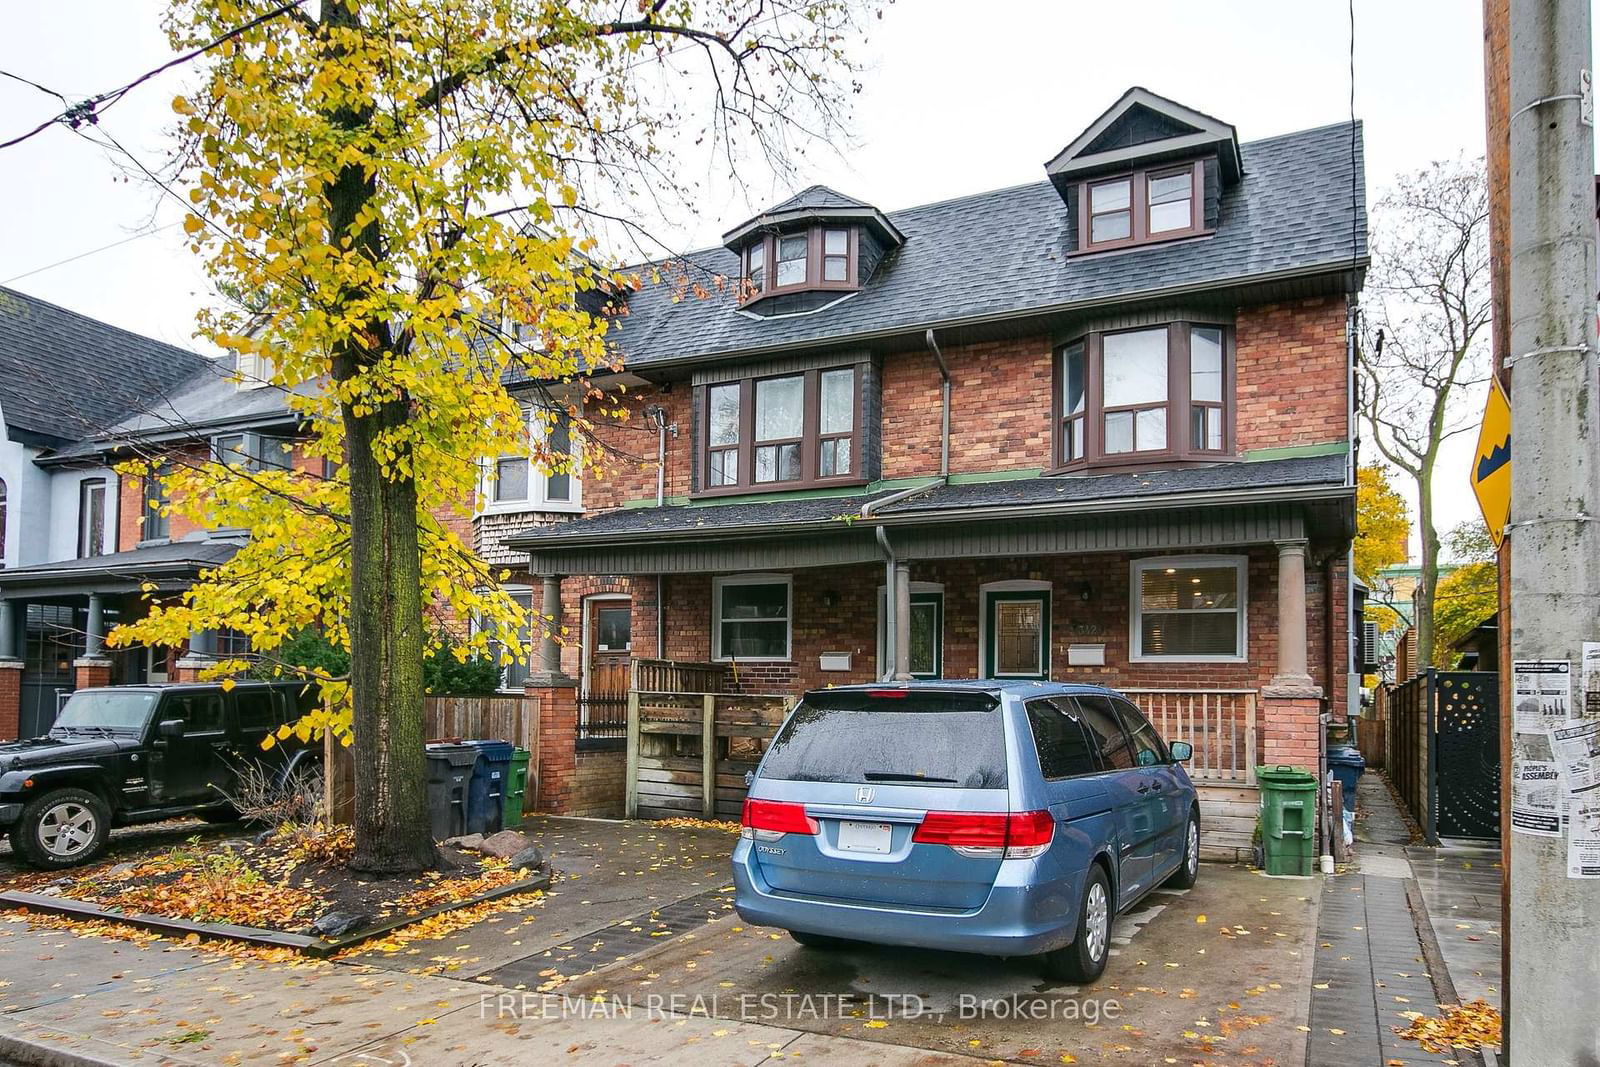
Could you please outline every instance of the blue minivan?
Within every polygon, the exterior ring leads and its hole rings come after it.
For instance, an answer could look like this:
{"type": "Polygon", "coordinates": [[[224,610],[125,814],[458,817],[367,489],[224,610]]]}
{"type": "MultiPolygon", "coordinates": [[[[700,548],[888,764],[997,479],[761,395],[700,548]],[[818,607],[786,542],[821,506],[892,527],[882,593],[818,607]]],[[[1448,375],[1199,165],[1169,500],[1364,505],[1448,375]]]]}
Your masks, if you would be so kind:
{"type": "Polygon", "coordinates": [[[1090,982],[1104,970],[1113,918],[1161,883],[1187,889],[1198,875],[1199,817],[1196,790],[1180,763],[1192,754],[1188,742],[1165,742],[1131,701],[1111,689],[1079,684],[986,681],[855,685],[808,692],[786,719],[751,778],[733,861],[737,910],[748,923],[786,928],[801,945],[820,947],[851,940],[1008,956],[1038,955],[1048,978],[1090,982]]]}

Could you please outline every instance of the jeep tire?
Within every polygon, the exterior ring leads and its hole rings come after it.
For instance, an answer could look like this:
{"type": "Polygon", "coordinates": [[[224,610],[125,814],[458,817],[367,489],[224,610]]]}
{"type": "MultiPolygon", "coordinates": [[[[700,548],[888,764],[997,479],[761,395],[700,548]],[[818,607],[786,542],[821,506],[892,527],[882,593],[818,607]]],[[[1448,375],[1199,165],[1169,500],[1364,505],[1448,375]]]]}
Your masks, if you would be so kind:
{"type": "Polygon", "coordinates": [[[50,870],[71,867],[92,861],[105,850],[110,830],[110,813],[104,801],[95,794],[80,788],[61,788],[45,793],[26,804],[10,835],[13,849],[33,867],[50,870]]]}

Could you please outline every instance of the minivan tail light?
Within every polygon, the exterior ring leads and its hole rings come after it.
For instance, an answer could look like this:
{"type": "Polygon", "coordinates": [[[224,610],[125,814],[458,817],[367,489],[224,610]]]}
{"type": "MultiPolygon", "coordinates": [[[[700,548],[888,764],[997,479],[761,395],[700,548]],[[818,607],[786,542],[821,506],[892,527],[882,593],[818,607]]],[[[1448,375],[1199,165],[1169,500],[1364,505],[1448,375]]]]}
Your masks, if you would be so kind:
{"type": "Polygon", "coordinates": [[[1042,854],[1053,840],[1054,820],[1047,810],[1016,813],[929,812],[912,835],[915,843],[947,845],[961,854],[975,856],[999,856],[1010,859],[1031,858],[1042,854]]]}
{"type": "Polygon", "coordinates": [[[751,840],[772,840],[789,833],[816,835],[820,830],[816,820],[808,816],[803,805],[798,803],[753,799],[747,797],[743,804],[741,822],[741,837],[751,840]]]}

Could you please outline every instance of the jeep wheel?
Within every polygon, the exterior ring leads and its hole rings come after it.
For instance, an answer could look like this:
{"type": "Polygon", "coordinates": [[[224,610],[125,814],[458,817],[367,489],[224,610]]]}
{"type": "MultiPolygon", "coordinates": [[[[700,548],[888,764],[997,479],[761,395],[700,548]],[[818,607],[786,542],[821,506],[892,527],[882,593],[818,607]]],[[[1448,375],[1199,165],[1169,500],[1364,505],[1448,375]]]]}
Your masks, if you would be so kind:
{"type": "Polygon", "coordinates": [[[104,802],[97,796],[83,789],[63,788],[44,794],[26,805],[11,835],[13,846],[29,864],[44,869],[60,869],[85,863],[94,859],[105,849],[110,829],[109,812],[104,802]]]}

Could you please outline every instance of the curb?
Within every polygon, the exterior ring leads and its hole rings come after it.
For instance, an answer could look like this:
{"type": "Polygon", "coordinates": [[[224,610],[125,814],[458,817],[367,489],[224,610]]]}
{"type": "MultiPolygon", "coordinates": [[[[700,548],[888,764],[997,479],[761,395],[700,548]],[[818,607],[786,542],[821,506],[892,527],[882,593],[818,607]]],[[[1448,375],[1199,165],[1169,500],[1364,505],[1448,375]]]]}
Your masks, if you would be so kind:
{"type": "Polygon", "coordinates": [[[166,1056],[155,1057],[145,1052],[133,1049],[107,1048],[106,1055],[116,1054],[114,1059],[32,1039],[16,1031],[26,1031],[40,1035],[59,1035],[64,1039],[100,1043],[91,1038],[84,1038],[61,1031],[40,1028],[22,1023],[15,1031],[0,1029],[0,1058],[23,1067],[126,1067],[143,1064],[180,1064],[193,1062],[166,1056]]]}

